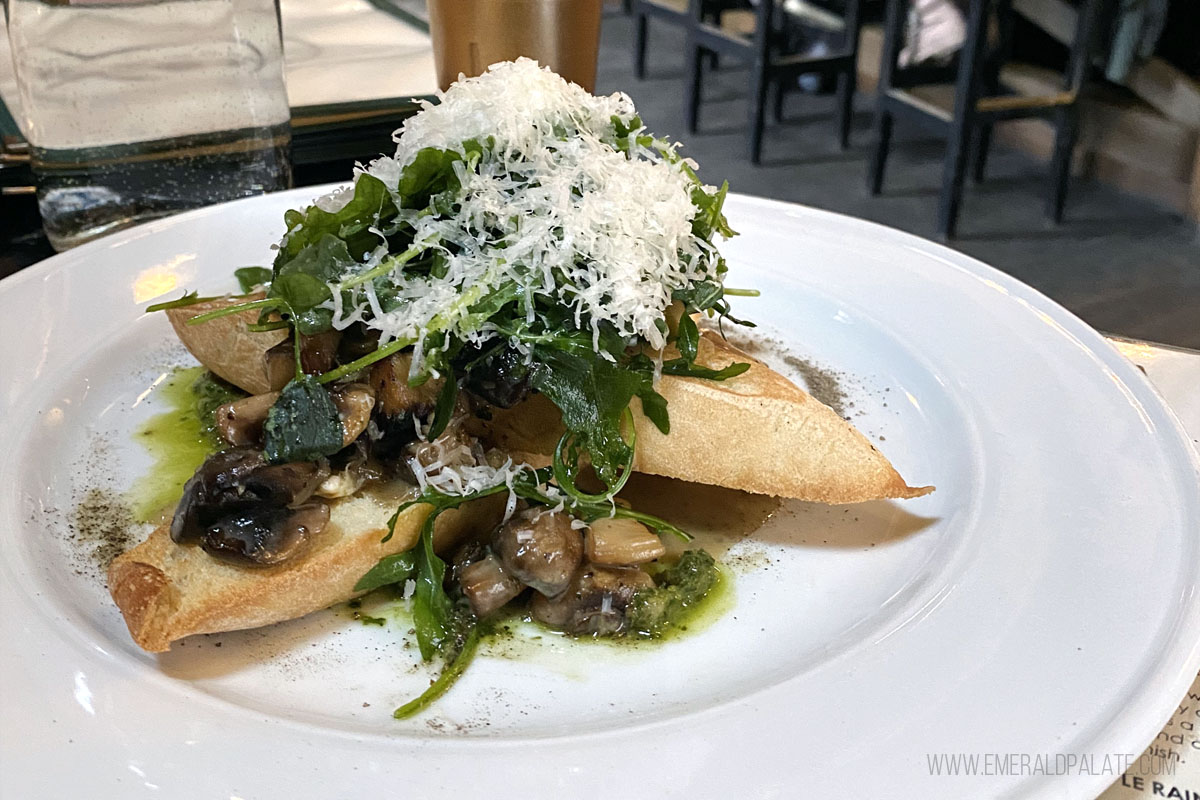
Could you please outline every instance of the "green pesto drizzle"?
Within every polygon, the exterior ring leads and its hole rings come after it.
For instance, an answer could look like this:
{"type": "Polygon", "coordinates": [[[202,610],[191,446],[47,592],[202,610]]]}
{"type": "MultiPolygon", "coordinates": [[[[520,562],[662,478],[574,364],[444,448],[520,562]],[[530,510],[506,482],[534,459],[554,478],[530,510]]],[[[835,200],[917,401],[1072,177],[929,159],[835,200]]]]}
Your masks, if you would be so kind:
{"type": "Polygon", "coordinates": [[[175,368],[152,392],[155,401],[166,406],[167,410],[147,420],[133,435],[154,459],[154,463],[146,475],[142,476],[127,494],[126,499],[137,522],[156,522],[180,501],[183,486],[208,456],[220,448],[211,420],[213,411],[222,403],[243,395],[238,390],[213,380],[203,367],[175,368]]]}

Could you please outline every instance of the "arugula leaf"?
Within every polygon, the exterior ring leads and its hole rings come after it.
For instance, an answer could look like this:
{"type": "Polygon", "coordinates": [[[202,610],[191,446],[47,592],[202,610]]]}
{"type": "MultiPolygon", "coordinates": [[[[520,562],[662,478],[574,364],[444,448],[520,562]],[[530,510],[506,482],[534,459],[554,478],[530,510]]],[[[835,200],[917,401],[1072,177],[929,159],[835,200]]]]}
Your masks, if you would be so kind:
{"type": "Polygon", "coordinates": [[[402,204],[405,208],[420,209],[428,206],[433,196],[452,189],[457,189],[459,184],[453,170],[454,162],[462,160],[462,156],[456,151],[431,147],[427,147],[420,150],[410,163],[403,169],[398,185],[398,194],[403,198],[402,204]]]}
{"type": "Polygon", "coordinates": [[[691,316],[685,313],[679,320],[676,344],[682,357],[689,363],[693,362],[697,356],[699,340],[699,330],[691,316]]]}
{"type": "Polygon", "coordinates": [[[252,292],[257,286],[268,284],[272,278],[272,270],[264,267],[252,266],[239,268],[234,271],[235,276],[243,293],[248,294],[252,292]]]}
{"type": "Polygon", "coordinates": [[[302,211],[290,210],[285,213],[287,231],[274,264],[276,274],[305,248],[328,234],[343,240],[354,258],[359,259],[369,250],[380,243],[379,237],[367,229],[395,217],[397,210],[390,193],[382,181],[368,173],[360,173],[355,179],[352,197],[346,205],[336,212],[325,211],[314,203],[302,211]]]}
{"type": "MultiPolygon", "coordinates": [[[[327,284],[309,274],[302,272],[291,272],[279,276],[271,285],[271,297],[280,299],[287,306],[287,310],[298,317],[305,312],[313,310],[315,306],[332,298],[331,292],[327,284]]],[[[309,336],[311,332],[302,330],[303,333],[309,336]]]]}
{"type": "Polygon", "coordinates": [[[283,305],[302,334],[311,335],[329,330],[332,323],[332,311],[317,306],[333,297],[328,284],[337,282],[357,265],[343,240],[327,233],[305,247],[293,258],[278,269],[267,296],[283,305]]]}
{"type": "Polygon", "coordinates": [[[444,432],[453,414],[458,394],[458,383],[451,372],[445,379],[443,387],[438,396],[430,429],[426,437],[431,440],[436,438],[444,432]]]}
{"type": "Polygon", "coordinates": [[[662,371],[664,375],[669,375],[698,378],[721,381],[737,376],[747,371],[751,366],[747,363],[732,363],[723,368],[718,370],[689,363],[682,359],[675,359],[664,362],[662,371]]]}
{"type": "Polygon", "coordinates": [[[652,388],[648,387],[638,394],[641,401],[643,414],[664,434],[669,434],[670,430],[667,399],[652,388]]]}
{"type": "Polygon", "coordinates": [[[536,347],[531,368],[531,385],[546,395],[560,409],[565,427],[585,449],[597,474],[604,483],[614,486],[622,468],[627,467],[632,458],[632,449],[622,436],[620,421],[633,396],[643,390],[647,376],[621,367],[595,356],[589,358],[546,347],[536,347]]]}
{"type": "Polygon", "coordinates": [[[416,587],[413,597],[413,618],[420,652],[424,660],[429,660],[447,640],[451,630],[451,613],[454,607],[444,589],[446,564],[434,551],[433,541],[434,523],[442,509],[436,509],[426,518],[416,550],[416,587]]]}
{"type": "Polygon", "coordinates": [[[283,463],[295,461],[311,461],[334,453],[342,449],[343,428],[337,409],[327,391],[310,375],[291,380],[283,389],[277,401],[268,412],[264,428],[264,454],[270,463],[283,463]]]}
{"type": "Polygon", "coordinates": [[[415,569],[415,556],[412,550],[383,557],[379,562],[360,578],[353,588],[355,592],[371,591],[386,585],[402,583],[411,577],[415,569]]]}
{"type": "Polygon", "coordinates": [[[481,636],[481,632],[478,624],[473,624],[469,629],[462,645],[452,659],[448,659],[440,675],[421,695],[397,708],[393,713],[394,719],[407,719],[426,709],[452,686],[462,674],[475,656],[481,636]]]}
{"type": "Polygon", "coordinates": [[[723,296],[723,285],[716,281],[698,281],[686,289],[678,289],[673,292],[673,299],[682,301],[688,308],[697,311],[705,311],[716,306],[723,296]]]}
{"type": "Polygon", "coordinates": [[[150,305],[145,309],[145,313],[150,313],[172,308],[177,308],[189,306],[215,299],[214,297],[200,297],[196,291],[186,293],[175,300],[162,302],[150,305]]]}
{"type": "Polygon", "coordinates": [[[728,191],[728,183],[726,180],[715,194],[710,194],[699,184],[693,188],[691,195],[692,203],[699,209],[693,220],[693,234],[698,237],[710,242],[715,232],[726,238],[731,238],[737,235],[729,226],[727,221],[722,212],[723,205],[728,191]]]}

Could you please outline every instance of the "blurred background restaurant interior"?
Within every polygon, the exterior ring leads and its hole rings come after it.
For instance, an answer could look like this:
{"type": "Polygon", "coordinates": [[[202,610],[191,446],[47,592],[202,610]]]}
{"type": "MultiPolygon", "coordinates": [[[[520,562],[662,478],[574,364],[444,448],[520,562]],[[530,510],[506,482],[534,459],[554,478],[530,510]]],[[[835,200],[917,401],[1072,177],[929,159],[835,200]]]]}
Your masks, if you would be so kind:
{"type": "MultiPolygon", "coordinates": [[[[939,239],[1038,288],[1103,332],[1200,348],[1200,4],[1190,0],[998,0],[917,0],[888,7],[882,0],[745,0],[643,0],[609,1],[603,12],[595,90],[630,94],[651,132],[680,140],[711,184],[728,180],[733,191],[812,205],[939,239]],[[853,91],[846,147],[839,142],[839,84],[853,91]],[[1068,186],[1053,170],[1057,128],[1061,167],[1071,175],[1060,224],[1053,221],[1058,192],[1068,186]],[[890,146],[879,148],[879,109],[891,123],[890,146]],[[867,177],[886,154],[875,194],[867,177]],[[981,142],[987,158],[981,181],[975,181],[981,142]],[[761,145],[754,145],[755,119],[762,119],[761,145]],[[964,63],[973,67],[974,81],[961,80],[964,63]],[[847,21],[860,35],[847,37],[847,21]]],[[[354,163],[392,150],[391,133],[415,108],[411,96],[429,96],[437,89],[424,0],[280,0],[295,186],[346,180],[354,163]]],[[[54,253],[40,228],[27,147],[18,130],[12,59],[6,49],[0,60],[0,122],[5,141],[0,171],[0,278],[54,253]]]]}

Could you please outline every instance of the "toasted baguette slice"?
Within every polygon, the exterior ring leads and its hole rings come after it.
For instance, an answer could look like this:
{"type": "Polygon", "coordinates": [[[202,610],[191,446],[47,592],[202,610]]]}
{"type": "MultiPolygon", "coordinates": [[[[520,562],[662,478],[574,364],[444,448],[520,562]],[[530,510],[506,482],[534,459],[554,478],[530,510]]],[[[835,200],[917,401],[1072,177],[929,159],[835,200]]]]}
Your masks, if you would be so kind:
{"type": "MultiPolygon", "coordinates": [[[[426,505],[411,506],[398,517],[393,538],[382,543],[388,520],[405,496],[391,490],[366,491],[331,503],[330,521],[307,550],[295,560],[274,567],[260,568],[240,567],[213,559],[197,545],[177,545],[169,537],[169,523],[159,527],[141,544],[115,559],[108,570],[108,586],[135,642],[149,652],[167,651],[171,642],[189,635],[251,628],[298,617],[354,597],[354,585],[381,557],[413,548],[431,508],[426,505]]],[[[486,498],[440,514],[435,526],[435,545],[444,550],[463,537],[465,533],[498,522],[503,498],[486,498]]]]}
{"type": "MultiPolygon", "coordinates": [[[[751,364],[749,371],[724,382],[664,375],[656,389],[667,399],[671,433],[664,435],[643,414],[635,413],[636,444],[634,467],[637,471],[757,493],[828,503],[851,503],[884,498],[914,498],[934,491],[932,486],[910,487],[875,447],[849,423],[780,374],[733,347],[712,331],[703,331],[696,363],[718,369],[737,361],[751,364]]],[[[497,409],[483,433],[494,445],[535,465],[548,463],[562,431],[558,410],[546,397],[535,394],[510,410],[497,409]]]]}
{"type": "Polygon", "coordinates": [[[290,337],[286,330],[251,332],[247,326],[258,321],[258,311],[252,310],[229,315],[195,325],[187,324],[193,317],[238,303],[264,299],[263,292],[240,297],[216,299],[182,307],[167,309],[166,314],[179,339],[202,364],[220,377],[252,394],[260,394],[280,390],[294,374],[294,361],[290,348],[281,350],[277,347],[290,337]]]}

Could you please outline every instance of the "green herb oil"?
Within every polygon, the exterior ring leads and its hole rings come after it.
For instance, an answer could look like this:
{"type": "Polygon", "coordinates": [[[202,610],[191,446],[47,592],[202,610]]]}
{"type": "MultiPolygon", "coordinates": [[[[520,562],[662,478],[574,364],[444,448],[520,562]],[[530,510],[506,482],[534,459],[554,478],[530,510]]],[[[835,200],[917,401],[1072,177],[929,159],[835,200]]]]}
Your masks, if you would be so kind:
{"type": "Polygon", "coordinates": [[[213,414],[219,405],[245,395],[238,390],[213,378],[203,367],[175,368],[152,392],[153,400],[166,406],[167,410],[146,421],[135,433],[135,438],[154,459],[154,465],[131,489],[126,498],[137,522],[157,522],[170,513],[181,497],[183,486],[208,456],[219,449],[219,442],[213,426],[213,414]]]}

